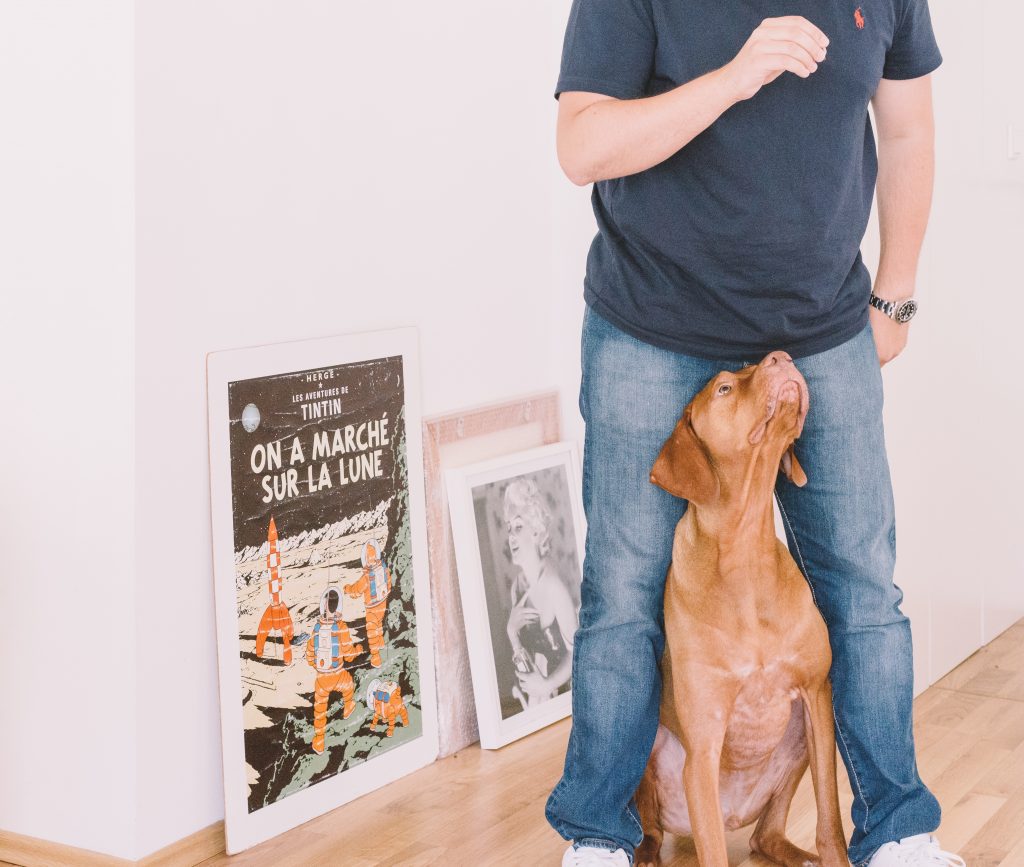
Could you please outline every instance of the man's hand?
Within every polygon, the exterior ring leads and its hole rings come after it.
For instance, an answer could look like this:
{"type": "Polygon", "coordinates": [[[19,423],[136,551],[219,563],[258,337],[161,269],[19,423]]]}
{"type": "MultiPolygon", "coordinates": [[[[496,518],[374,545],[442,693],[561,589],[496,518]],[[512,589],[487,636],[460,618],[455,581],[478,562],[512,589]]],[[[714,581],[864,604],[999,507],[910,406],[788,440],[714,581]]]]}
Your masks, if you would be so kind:
{"type": "Polygon", "coordinates": [[[823,32],[803,16],[786,16],[765,19],[753,32],[736,57],[722,68],[729,82],[733,98],[738,101],[748,99],[784,72],[789,71],[803,78],[808,78],[825,58],[829,40],[823,32]]]}
{"type": "MultiPolygon", "coordinates": [[[[901,353],[907,344],[909,333],[910,323],[901,323],[897,322],[873,306],[869,306],[869,317],[880,365],[883,366],[901,353]]],[[[886,291],[876,287],[873,292],[879,297],[885,300],[900,300],[910,297],[914,294],[912,287],[903,291],[886,291]]]]}

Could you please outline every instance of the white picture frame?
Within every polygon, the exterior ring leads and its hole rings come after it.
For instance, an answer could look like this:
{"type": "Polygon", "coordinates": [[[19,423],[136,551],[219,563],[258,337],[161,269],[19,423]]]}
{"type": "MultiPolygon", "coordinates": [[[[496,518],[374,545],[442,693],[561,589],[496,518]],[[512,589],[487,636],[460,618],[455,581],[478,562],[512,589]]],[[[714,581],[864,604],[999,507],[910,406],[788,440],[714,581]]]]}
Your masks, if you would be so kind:
{"type": "MultiPolygon", "coordinates": [[[[560,442],[480,462],[448,469],[445,474],[477,716],[481,747],[495,750],[572,714],[571,680],[550,697],[532,701],[536,697],[517,692],[518,678],[512,642],[504,635],[519,588],[530,586],[522,568],[514,564],[507,529],[503,538],[495,528],[505,519],[497,514],[499,507],[508,510],[507,489],[514,480],[532,480],[534,493],[526,497],[542,494],[555,523],[571,522],[571,533],[561,530],[559,542],[551,533],[551,551],[558,554],[556,574],[571,596],[577,622],[586,530],[582,501],[580,463],[576,443],[560,442]],[[505,545],[502,558],[496,555],[501,545],[505,545]],[[522,705],[516,711],[514,698],[522,705]]],[[[551,662],[547,675],[560,671],[565,659],[555,649],[549,656],[533,654],[532,663],[551,662]]],[[[562,617],[552,622],[553,648],[561,641],[568,645],[570,676],[572,640],[561,628],[562,617]]]]}
{"type": "Polygon", "coordinates": [[[439,757],[445,757],[479,741],[471,673],[444,475],[446,469],[561,441],[561,402],[557,389],[446,411],[424,419],[424,456],[427,521],[437,682],[439,757]]]}
{"type": "MultiPolygon", "coordinates": [[[[420,389],[418,362],[418,337],[415,327],[253,347],[212,353],[207,358],[210,466],[214,571],[225,804],[226,852],[233,855],[380,787],[434,761],[438,752],[435,684],[423,483],[420,389]],[[392,415],[390,419],[391,428],[390,453],[380,444],[386,437],[378,436],[376,440],[359,440],[363,443],[376,443],[379,451],[384,448],[383,461],[391,464],[391,482],[371,476],[374,462],[381,463],[382,457],[363,449],[352,457],[363,466],[365,484],[391,484],[396,492],[388,502],[387,516],[395,515],[396,528],[388,527],[384,536],[373,530],[384,542],[376,543],[382,551],[390,549],[392,533],[395,537],[396,562],[385,568],[395,580],[387,582],[388,594],[385,598],[384,644],[376,650],[381,663],[380,672],[391,666],[401,670],[399,693],[403,695],[405,679],[416,685],[405,697],[408,701],[405,727],[399,715],[393,734],[399,735],[389,742],[380,722],[371,728],[369,714],[373,705],[371,687],[366,687],[366,702],[360,688],[369,673],[357,671],[355,661],[351,672],[355,693],[348,696],[356,702],[355,711],[343,721],[341,715],[349,706],[342,692],[329,693],[328,713],[340,704],[342,711],[336,711],[319,730],[325,733],[320,754],[311,749],[308,755],[302,754],[303,743],[295,732],[312,726],[314,748],[316,736],[315,708],[289,708],[286,712],[293,714],[291,728],[280,737],[282,756],[288,744],[292,745],[287,757],[299,770],[292,781],[292,788],[273,798],[267,793],[267,802],[253,809],[252,794],[254,789],[252,764],[247,762],[246,737],[254,731],[248,720],[254,711],[240,700],[240,687],[244,698],[247,686],[243,679],[243,664],[251,667],[253,658],[266,663],[272,676],[281,678],[280,669],[289,672],[293,689],[302,689],[309,678],[319,684],[320,670],[308,666],[295,637],[279,629],[280,658],[268,659],[268,647],[276,647],[275,632],[263,636],[262,656],[250,650],[249,636],[243,635],[240,626],[245,608],[242,592],[254,594],[239,578],[240,563],[254,550],[255,542],[240,549],[235,535],[238,528],[247,526],[237,514],[246,509],[258,509],[243,494],[252,488],[252,481],[243,479],[246,469],[238,470],[238,424],[249,431],[254,417],[250,411],[246,424],[232,401],[232,390],[255,383],[286,387],[277,381],[315,373],[337,376],[339,382],[358,370],[359,375],[357,391],[368,393],[359,397],[378,407],[385,398],[392,407],[397,400],[401,405],[402,424],[392,415]],[[349,752],[342,736],[334,738],[342,744],[331,744],[331,725],[358,726],[363,744],[368,737],[378,740],[361,755],[357,754],[353,740],[352,755],[344,759],[339,770],[329,774],[329,764],[317,772],[314,765],[326,755],[329,763],[332,749],[349,752]],[[413,650],[397,650],[393,658],[387,624],[394,610],[394,622],[406,624],[403,639],[413,636],[413,650]],[[232,478],[232,434],[236,437],[235,485],[232,478]],[[401,455],[404,451],[405,481],[401,481],[401,455]],[[401,445],[400,428],[404,437],[404,449],[401,445]],[[401,559],[402,574],[396,563],[401,559]]],[[[296,564],[292,572],[301,577],[292,581],[297,588],[305,579],[307,588],[324,579],[310,577],[314,568],[326,569],[327,587],[336,580],[345,605],[352,602],[350,591],[355,582],[344,586],[345,576],[360,572],[358,546],[366,554],[368,545],[337,530],[338,537],[330,537],[337,527],[357,527],[359,523],[342,514],[346,500],[339,492],[336,515],[332,491],[321,489],[315,494],[308,490],[301,496],[323,496],[322,508],[316,515],[326,515],[326,530],[300,524],[290,516],[303,513],[295,506],[280,518],[274,514],[277,535],[282,537],[278,559],[281,563],[280,575],[285,588],[283,595],[300,591],[289,587],[287,565],[290,557],[296,564]],[[349,559],[338,566],[318,561],[298,545],[287,546],[301,532],[303,540],[331,538],[324,546],[333,545],[349,559]],[[337,516],[338,524],[329,523],[337,516]]],[[[307,420],[295,410],[292,415],[302,421],[299,437],[308,438],[314,430],[322,432],[351,419],[344,413],[324,420],[325,428],[307,420]]],[[[300,604],[289,597],[282,602],[294,617],[298,609],[309,611],[311,600],[307,598],[300,604]]],[[[356,407],[357,399],[347,387],[336,399],[345,401],[342,407],[356,407]]],[[[319,390],[306,393],[314,398],[331,392],[323,382],[309,385],[319,390]]],[[[372,642],[363,634],[359,652],[372,657],[372,642]]],[[[339,463],[346,458],[343,454],[333,467],[324,459],[329,473],[344,474],[339,463]]],[[[379,603],[363,606],[364,633],[369,631],[369,609],[379,603]]],[[[249,672],[249,682],[258,684],[250,689],[269,688],[249,672]]],[[[350,478],[347,496],[354,496],[359,487],[350,478]]],[[[309,486],[313,485],[314,465],[306,454],[310,473],[309,486]]],[[[273,432],[270,419],[278,416],[267,415],[267,436],[273,432]]],[[[336,478],[334,491],[342,491],[341,478],[336,478]]],[[[360,633],[354,628],[351,633],[354,646],[360,633]]],[[[296,622],[292,627],[296,633],[306,625],[296,622]]],[[[321,612],[320,599],[315,599],[316,613],[321,612]]],[[[339,607],[336,622],[344,622],[339,607]]],[[[271,593],[269,584],[258,593],[271,593]]],[[[268,385],[268,394],[279,394],[268,385]]],[[[325,557],[334,555],[325,547],[325,557]]],[[[368,663],[370,672],[378,670],[368,663]]],[[[253,457],[252,467],[260,462],[253,457]]],[[[253,560],[264,550],[259,548],[253,560]]],[[[283,500],[277,508],[285,509],[283,500]]],[[[258,631],[264,632],[262,620],[258,631]]],[[[296,489],[303,490],[300,480],[296,489]]],[[[268,609],[273,606],[268,596],[268,609]]],[[[296,397],[302,399],[300,388],[296,397]]],[[[323,664],[318,657],[315,665],[323,664]]]]}

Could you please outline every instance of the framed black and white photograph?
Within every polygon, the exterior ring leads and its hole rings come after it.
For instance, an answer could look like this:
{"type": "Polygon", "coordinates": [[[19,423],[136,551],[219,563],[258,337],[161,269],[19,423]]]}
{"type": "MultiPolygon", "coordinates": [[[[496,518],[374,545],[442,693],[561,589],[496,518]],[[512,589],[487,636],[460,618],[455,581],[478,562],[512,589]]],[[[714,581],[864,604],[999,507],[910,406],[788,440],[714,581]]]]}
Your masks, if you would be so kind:
{"type": "Polygon", "coordinates": [[[572,657],[580,600],[585,533],[578,454],[574,443],[556,443],[446,471],[446,482],[482,748],[498,748],[571,714],[572,657]]]}
{"type": "Polygon", "coordinates": [[[479,741],[479,734],[452,532],[445,479],[447,469],[561,441],[561,396],[556,389],[449,410],[423,419],[424,474],[428,544],[437,690],[439,757],[447,756],[479,741]]]}

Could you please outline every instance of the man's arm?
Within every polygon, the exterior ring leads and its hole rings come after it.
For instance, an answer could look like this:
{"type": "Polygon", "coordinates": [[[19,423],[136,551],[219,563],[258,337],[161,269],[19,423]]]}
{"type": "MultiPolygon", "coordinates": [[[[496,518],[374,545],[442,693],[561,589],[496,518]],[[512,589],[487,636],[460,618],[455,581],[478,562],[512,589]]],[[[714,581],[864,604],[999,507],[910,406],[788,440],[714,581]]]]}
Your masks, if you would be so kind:
{"type": "MultiPolygon", "coordinates": [[[[903,80],[882,79],[872,100],[878,136],[878,164],[877,196],[881,243],[880,260],[874,288],[875,294],[886,300],[907,298],[914,294],[919,257],[931,205],[934,175],[934,125],[930,74],[913,79],[903,80]]],[[[898,323],[872,307],[869,312],[880,363],[884,365],[898,355],[906,345],[910,323],[898,323]]]]}
{"type": "Polygon", "coordinates": [[[565,174],[579,186],[636,173],[663,162],[708,127],[734,103],[746,99],[787,70],[806,79],[824,58],[828,39],[822,31],[801,15],[764,19],[732,61],[721,67],[658,96],[623,100],[596,93],[571,91],[560,94],[557,135],[558,158],[565,174]]]}

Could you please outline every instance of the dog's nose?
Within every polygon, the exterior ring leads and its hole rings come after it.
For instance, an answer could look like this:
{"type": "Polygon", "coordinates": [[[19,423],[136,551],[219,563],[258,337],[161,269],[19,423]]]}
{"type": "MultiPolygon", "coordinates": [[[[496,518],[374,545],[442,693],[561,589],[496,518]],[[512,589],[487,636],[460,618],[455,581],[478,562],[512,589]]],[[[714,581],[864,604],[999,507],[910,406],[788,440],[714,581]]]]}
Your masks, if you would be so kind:
{"type": "Polygon", "coordinates": [[[766,367],[770,367],[781,362],[792,362],[791,356],[785,351],[778,350],[770,353],[766,356],[762,362],[762,365],[766,367]]]}

